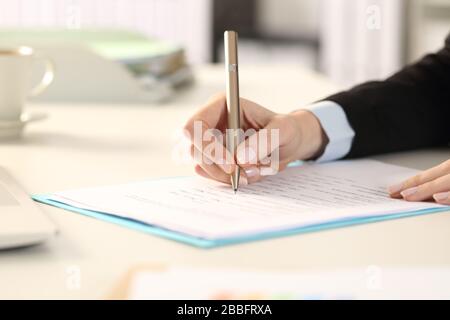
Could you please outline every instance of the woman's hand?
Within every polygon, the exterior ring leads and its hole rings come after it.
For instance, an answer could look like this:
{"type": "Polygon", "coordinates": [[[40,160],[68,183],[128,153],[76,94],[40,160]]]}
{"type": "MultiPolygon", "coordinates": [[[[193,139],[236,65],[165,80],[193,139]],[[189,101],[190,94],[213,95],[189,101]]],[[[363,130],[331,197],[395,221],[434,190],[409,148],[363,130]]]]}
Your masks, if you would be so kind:
{"type": "Polygon", "coordinates": [[[224,146],[224,137],[227,127],[227,117],[226,98],[222,93],[213,98],[189,120],[185,126],[185,131],[192,141],[191,153],[198,164],[195,169],[199,175],[230,184],[230,176],[238,164],[241,168],[241,183],[246,184],[256,182],[264,176],[273,174],[284,169],[289,162],[302,159],[310,159],[319,156],[327,142],[327,138],[317,118],[308,111],[302,110],[289,114],[277,114],[251,101],[240,98],[241,118],[241,126],[246,134],[246,138],[237,148],[235,158],[231,157],[224,146]],[[211,129],[215,132],[214,136],[222,139],[216,140],[214,153],[208,146],[212,143],[210,138],[202,139],[195,138],[199,127],[204,131],[211,129]],[[276,167],[271,162],[273,153],[277,153],[278,158],[276,167]],[[278,133],[278,139],[273,139],[272,132],[278,133]],[[249,129],[253,134],[247,136],[249,129]]]}
{"type": "Polygon", "coordinates": [[[389,192],[392,197],[398,198],[402,198],[408,201],[423,201],[433,199],[438,203],[446,205],[450,205],[450,159],[437,166],[423,172],[399,184],[390,187],[389,192]]]}

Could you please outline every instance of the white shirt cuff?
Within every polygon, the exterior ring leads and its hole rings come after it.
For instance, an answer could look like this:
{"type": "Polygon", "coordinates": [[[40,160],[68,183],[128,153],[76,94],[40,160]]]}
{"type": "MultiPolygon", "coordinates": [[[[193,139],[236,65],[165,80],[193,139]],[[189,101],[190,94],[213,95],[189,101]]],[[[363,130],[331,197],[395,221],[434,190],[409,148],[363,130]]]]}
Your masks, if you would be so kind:
{"type": "Polygon", "coordinates": [[[342,158],[350,151],[355,133],[350,124],[341,106],[335,102],[329,101],[322,101],[306,107],[304,108],[314,114],[319,120],[323,129],[328,136],[329,142],[326,147],[323,154],[315,161],[319,162],[323,162],[335,160],[342,158]]]}

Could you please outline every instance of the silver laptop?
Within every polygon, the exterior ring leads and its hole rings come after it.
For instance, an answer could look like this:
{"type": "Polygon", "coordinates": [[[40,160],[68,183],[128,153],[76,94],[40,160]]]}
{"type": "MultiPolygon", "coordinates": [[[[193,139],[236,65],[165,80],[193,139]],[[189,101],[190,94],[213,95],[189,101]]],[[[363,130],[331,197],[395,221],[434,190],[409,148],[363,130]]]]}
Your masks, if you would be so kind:
{"type": "Polygon", "coordinates": [[[0,249],[4,249],[9,248],[25,246],[36,244],[46,240],[55,234],[57,229],[55,225],[37,206],[30,197],[6,171],[6,170],[0,167],[0,249]]]}

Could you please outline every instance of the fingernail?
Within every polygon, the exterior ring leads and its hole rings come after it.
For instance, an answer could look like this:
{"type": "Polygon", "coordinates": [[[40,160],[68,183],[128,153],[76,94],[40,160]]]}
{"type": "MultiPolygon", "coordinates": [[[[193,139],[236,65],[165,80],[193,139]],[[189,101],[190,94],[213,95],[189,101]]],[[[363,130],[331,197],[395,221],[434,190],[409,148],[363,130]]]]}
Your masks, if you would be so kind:
{"type": "Polygon", "coordinates": [[[407,197],[408,197],[416,193],[418,189],[418,187],[414,187],[407,189],[401,192],[401,194],[404,198],[407,197]]]}
{"type": "Polygon", "coordinates": [[[438,193],[433,195],[433,198],[438,202],[443,201],[449,198],[450,198],[450,192],[441,192],[443,193],[438,193]]]}
{"type": "Polygon", "coordinates": [[[259,175],[259,171],[257,167],[250,167],[245,169],[245,173],[247,177],[254,177],[259,175]]]}
{"type": "Polygon", "coordinates": [[[395,194],[400,192],[403,188],[403,184],[401,183],[397,184],[396,184],[389,187],[388,190],[390,194],[395,194]]]}
{"type": "Polygon", "coordinates": [[[240,164],[241,163],[253,163],[256,159],[256,152],[251,148],[242,148],[238,151],[237,156],[237,158],[240,164]]]}
{"type": "Polygon", "coordinates": [[[266,176],[275,175],[277,172],[277,170],[276,170],[271,167],[262,167],[260,170],[260,175],[262,176],[266,176]]]}

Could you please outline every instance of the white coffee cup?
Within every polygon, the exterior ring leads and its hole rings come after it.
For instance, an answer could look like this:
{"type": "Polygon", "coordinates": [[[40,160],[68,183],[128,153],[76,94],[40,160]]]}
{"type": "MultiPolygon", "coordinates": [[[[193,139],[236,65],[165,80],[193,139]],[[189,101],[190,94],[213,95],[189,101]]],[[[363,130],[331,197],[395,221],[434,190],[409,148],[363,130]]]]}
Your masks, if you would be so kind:
{"type": "Polygon", "coordinates": [[[14,135],[12,128],[16,128],[15,132],[20,133],[23,126],[23,111],[27,98],[38,95],[46,89],[54,79],[54,69],[53,65],[49,59],[40,56],[30,47],[23,46],[15,48],[0,48],[0,130],[8,128],[12,131],[10,135],[14,135]],[[33,65],[38,60],[42,61],[45,65],[45,72],[40,83],[30,90],[33,65]]]}

